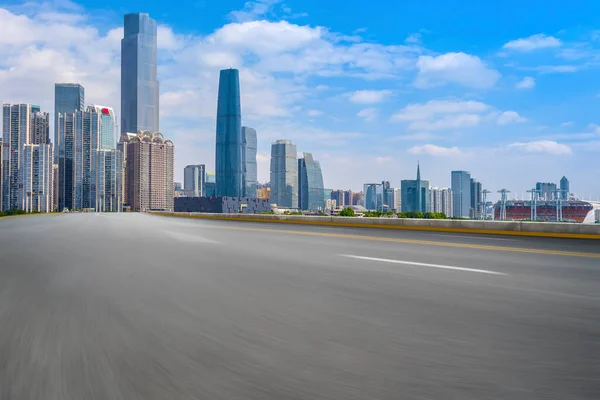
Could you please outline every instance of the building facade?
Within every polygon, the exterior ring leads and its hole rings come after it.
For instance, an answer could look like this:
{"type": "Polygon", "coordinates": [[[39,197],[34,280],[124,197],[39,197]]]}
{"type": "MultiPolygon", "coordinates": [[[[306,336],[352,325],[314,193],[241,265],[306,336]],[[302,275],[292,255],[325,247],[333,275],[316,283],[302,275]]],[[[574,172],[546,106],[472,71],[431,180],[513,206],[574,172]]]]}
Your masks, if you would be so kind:
{"type": "Polygon", "coordinates": [[[320,163],[314,159],[311,153],[304,152],[302,158],[298,159],[298,208],[302,210],[309,210],[314,211],[325,209],[325,198],[323,178],[320,163]]]}
{"type": "Polygon", "coordinates": [[[197,165],[189,165],[184,168],[184,184],[183,189],[188,196],[195,197],[204,197],[205,195],[206,173],[205,169],[205,165],[201,164],[197,165]]]}
{"type": "Polygon", "coordinates": [[[241,126],[241,107],[240,96],[239,73],[237,69],[220,70],[217,110],[216,135],[216,188],[217,196],[226,197],[242,197],[244,192],[243,183],[243,168],[242,164],[243,156],[243,148],[241,126]]]}
{"type": "Polygon", "coordinates": [[[364,195],[363,201],[365,209],[372,211],[383,211],[383,188],[382,184],[378,183],[367,183],[363,185],[364,195]]]}
{"type": "Polygon", "coordinates": [[[429,202],[429,181],[421,179],[420,167],[418,164],[417,171],[417,180],[401,180],[401,207],[402,212],[426,212],[430,209],[429,202]]]}
{"type": "Polygon", "coordinates": [[[535,188],[537,193],[538,199],[544,201],[551,201],[555,200],[557,190],[557,186],[555,183],[545,182],[537,182],[535,188]]]}
{"type": "Polygon", "coordinates": [[[482,191],[483,190],[481,182],[479,182],[475,179],[471,177],[471,187],[470,214],[470,218],[475,219],[479,219],[483,216],[484,212],[483,206],[482,191]]]}
{"type": "Polygon", "coordinates": [[[296,145],[288,140],[277,140],[272,146],[271,151],[270,174],[270,201],[281,208],[298,208],[298,166],[296,145]]]}
{"type": "Polygon", "coordinates": [[[121,124],[120,128],[121,132],[129,132],[148,131],[155,132],[159,131],[159,83],[157,79],[157,22],[145,13],[134,13],[124,15],[124,37],[121,41],[121,124]]]}
{"type": "Polygon", "coordinates": [[[563,176],[560,181],[560,188],[561,196],[562,200],[567,200],[569,199],[570,191],[570,185],[569,180],[565,177],[567,176],[563,176]]]}
{"type": "MultiPolygon", "coordinates": [[[[2,173],[0,180],[2,199],[2,210],[7,211],[13,209],[25,210],[26,204],[27,192],[25,187],[27,176],[24,169],[24,149],[26,145],[32,145],[32,141],[36,136],[35,128],[47,122],[47,114],[41,113],[39,106],[28,104],[11,104],[3,103],[2,108],[2,153],[2,173]],[[43,123],[38,119],[44,119],[43,123]]],[[[51,188],[40,187],[36,190],[46,193],[51,192],[51,188]]],[[[52,152],[52,147],[48,149],[41,149],[42,156],[52,152]]],[[[35,156],[31,155],[30,161],[39,156],[39,150],[34,150],[35,156]]],[[[28,164],[30,170],[34,167],[28,164]]],[[[46,183],[46,179],[41,182],[46,183]]],[[[42,131],[47,130],[43,127],[42,131]]],[[[43,138],[42,134],[39,139],[43,138]]]]}
{"type": "Polygon", "coordinates": [[[58,114],[68,114],[80,111],[84,111],[85,90],[80,84],[74,83],[55,83],[54,112],[54,143],[55,163],[59,163],[58,158],[62,143],[60,141],[58,122],[58,114]]]}
{"type": "Polygon", "coordinates": [[[345,193],[343,190],[334,190],[336,191],[332,191],[330,198],[332,200],[334,200],[336,205],[340,207],[347,205],[350,205],[346,202],[346,198],[345,193]]]}
{"type": "Polygon", "coordinates": [[[126,168],[127,182],[127,193],[128,204],[133,211],[144,211],[153,210],[174,211],[174,145],[159,132],[140,131],[134,136],[129,138],[127,145],[127,164],[126,168]]]}
{"type": "Polygon", "coordinates": [[[41,112],[37,111],[33,113],[31,131],[30,144],[50,144],[50,118],[49,113],[41,112]]]}
{"type": "Polygon", "coordinates": [[[464,171],[451,171],[451,184],[453,207],[452,217],[461,218],[470,218],[471,200],[471,177],[470,172],[464,171]]]}
{"type": "Polygon", "coordinates": [[[18,208],[28,212],[53,212],[53,149],[51,144],[25,144],[22,149],[22,163],[20,185],[23,188],[19,190],[18,200],[20,204],[18,208]]]}
{"type": "Polygon", "coordinates": [[[448,217],[452,217],[452,193],[451,189],[445,188],[439,188],[430,188],[430,211],[437,213],[444,213],[448,217]]]}
{"type": "Polygon", "coordinates": [[[113,149],[109,150],[103,149],[96,150],[95,166],[92,172],[94,179],[92,186],[93,205],[96,212],[123,212],[122,182],[123,176],[123,155],[119,150],[113,149]]]}
{"type": "Polygon", "coordinates": [[[242,157],[243,174],[242,179],[243,193],[243,197],[248,198],[256,197],[257,181],[257,137],[256,130],[252,128],[243,126],[242,128],[242,142],[243,146],[242,157]]]}

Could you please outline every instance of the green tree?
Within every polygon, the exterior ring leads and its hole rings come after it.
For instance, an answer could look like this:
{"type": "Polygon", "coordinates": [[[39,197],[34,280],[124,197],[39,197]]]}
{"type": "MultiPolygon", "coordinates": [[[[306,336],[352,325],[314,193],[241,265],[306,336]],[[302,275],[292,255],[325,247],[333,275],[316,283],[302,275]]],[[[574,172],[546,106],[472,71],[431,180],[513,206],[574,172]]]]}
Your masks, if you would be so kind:
{"type": "Polygon", "coordinates": [[[347,207],[342,210],[341,210],[339,215],[343,217],[354,217],[355,215],[355,213],[353,209],[349,207],[347,207]]]}

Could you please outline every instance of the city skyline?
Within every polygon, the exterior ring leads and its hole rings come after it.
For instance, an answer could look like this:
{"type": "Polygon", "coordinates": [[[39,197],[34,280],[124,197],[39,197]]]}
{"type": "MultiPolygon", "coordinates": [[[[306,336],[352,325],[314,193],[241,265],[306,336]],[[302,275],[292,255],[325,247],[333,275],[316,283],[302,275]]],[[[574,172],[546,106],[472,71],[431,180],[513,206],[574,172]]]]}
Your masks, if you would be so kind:
{"type": "MultiPolygon", "coordinates": [[[[292,19],[275,4],[269,14],[250,15],[243,22],[225,14],[202,28],[203,39],[175,20],[151,8],[131,11],[147,11],[157,19],[158,72],[161,83],[161,129],[178,144],[176,171],[180,181],[184,165],[199,163],[213,165],[214,118],[216,107],[216,76],[220,68],[239,67],[246,123],[258,131],[258,181],[268,181],[269,145],[275,139],[290,138],[300,151],[311,151],[323,166],[326,187],[359,190],[364,182],[387,180],[395,187],[412,175],[417,157],[421,159],[432,186],[450,187],[449,170],[470,170],[498,199],[497,190],[506,187],[519,197],[538,182],[554,182],[557,176],[568,175],[575,193],[586,198],[600,196],[600,188],[594,184],[599,173],[593,161],[599,153],[593,142],[599,136],[595,114],[569,104],[596,103],[595,93],[586,94],[580,79],[593,66],[581,67],[574,55],[575,32],[568,33],[571,22],[565,16],[564,31],[542,25],[496,35],[487,53],[472,51],[466,38],[448,50],[435,41],[441,32],[405,31],[407,40],[371,37],[379,28],[365,19],[367,31],[354,32],[333,22],[292,19]],[[403,46],[407,70],[397,66],[385,72],[370,65],[361,67],[351,79],[348,66],[327,62],[319,66],[330,74],[316,74],[313,70],[301,73],[284,62],[285,54],[305,54],[309,47],[325,52],[324,42],[334,51],[358,52],[394,45],[403,46]],[[471,79],[480,78],[479,86],[450,70],[447,77],[434,76],[433,63],[443,69],[450,61],[483,67],[471,79]],[[544,57],[545,69],[522,69],[504,66],[527,57],[544,57]],[[332,34],[353,35],[354,41],[333,42],[320,27],[329,27],[332,34]],[[274,65],[282,72],[307,76],[298,83],[277,76],[274,65]],[[218,47],[223,51],[210,62],[189,57],[214,55],[218,47]],[[482,84],[488,71],[497,78],[492,86],[482,84]],[[182,67],[184,60],[196,69],[193,76],[182,67]],[[294,46],[289,41],[301,33],[308,35],[294,46]],[[401,84],[392,83],[386,74],[400,77],[401,84]],[[456,130],[443,130],[444,124],[457,123],[456,130]],[[535,100],[544,101],[535,107],[522,103],[535,100]],[[239,30],[248,29],[251,35],[243,36],[239,30]]],[[[93,62],[80,63],[78,56],[44,69],[44,74],[23,73],[36,77],[35,91],[26,80],[9,72],[2,77],[3,101],[40,103],[45,111],[52,111],[52,85],[57,82],[80,82],[86,89],[87,104],[104,104],[120,110],[118,63],[123,15],[116,15],[102,22],[94,20],[92,9],[79,7],[78,11],[88,19],[72,23],[72,28],[80,30],[89,25],[99,30],[88,39],[94,43],[93,62]]],[[[57,28],[39,17],[41,11],[5,6],[6,22],[20,16],[40,27],[32,34],[44,33],[40,51],[73,43],[75,53],[84,51],[66,37],[56,41],[57,28]]],[[[588,30],[579,32],[590,52],[596,48],[588,30]]],[[[243,3],[230,2],[230,9],[243,10],[243,3]]],[[[19,49],[9,44],[10,55],[18,55],[19,49]]],[[[74,11],[58,9],[63,17],[74,11]]],[[[427,25],[428,21],[418,19],[413,23],[427,25]]],[[[207,6],[208,13],[220,12],[207,6]]],[[[92,54],[82,53],[91,62],[92,54]]],[[[302,12],[302,4],[293,6],[302,12]]]]}

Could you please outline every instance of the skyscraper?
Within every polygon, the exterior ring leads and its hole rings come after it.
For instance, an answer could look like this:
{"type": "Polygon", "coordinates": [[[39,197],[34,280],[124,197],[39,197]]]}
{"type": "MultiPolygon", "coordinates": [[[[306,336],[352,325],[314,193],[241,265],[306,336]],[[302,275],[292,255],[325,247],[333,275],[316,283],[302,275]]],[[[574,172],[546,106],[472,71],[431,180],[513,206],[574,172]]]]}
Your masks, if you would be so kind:
{"type": "Polygon", "coordinates": [[[242,155],[243,177],[243,197],[252,198],[256,197],[257,181],[257,162],[256,158],[257,152],[257,139],[256,130],[252,128],[243,126],[242,128],[242,138],[243,148],[242,155]]]}
{"type": "Polygon", "coordinates": [[[239,73],[237,69],[220,70],[217,111],[216,138],[216,196],[242,197],[244,193],[243,182],[243,172],[242,159],[243,147],[241,127],[241,111],[239,77],[239,73]]]}
{"type": "Polygon", "coordinates": [[[452,171],[451,176],[453,207],[453,217],[464,218],[470,218],[471,198],[471,176],[469,172],[465,171],[452,171]]]}
{"type": "Polygon", "coordinates": [[[555,199],[557,189],[557,185],[555,183],[545,182],[536,182],[536,188],[537,194],[540,200],[547,201],[551,201],[555,199]]]}
{"type": "Polygon", "coordinates": [[[401,202],[402,212],[428,212],[430,208],[429,203],[430,198],[429,193],[429,181],[421,180],[420,165],[417,166],[417,180],[401,180],[401,202]]]}
{"type": "Polygon", "coordinates": [[[157,79],[157,23],[146,13],[136,13],[124,15],[124,37],[121,42],[121,132],[131,132],[146,131],[157,132],[159,128],[159,83],[157,79]]]}
{"type": "Polygon", "coordinates": [[[96,212],[105,212],[109,211],[116,212],[121,212],[123,208],[122,187],[122,178],[123,180],[122,168],[123,156],[119,150],[113,149],[96,149],[94,176],[94,188],[92,192],[94,197],[92,203],[96,212]]]}
{"type": "Polygon", "coordinates": [[[364,206],[367,210],[376,211],[383,211],[383,185],[379,183],[367,183],[363,185],[364,195],[364,206]]]}
{"type": "Polygon", "coordinates": [[[128,153],[126,166],[128,199],[129,204],[132,210],[137,211],[158,210],[173,211],[174,207],[174,146],[171,140],[164,139],[162,133],[141,132],[129,138],[126,148],[128,153]]]}
{"type": "Polygon", "coordinates": [[[322,210],[325,208],[324,186],[322,172],[319,162],[314,159],[311,153],[303,153],[304,158],[298,159],[298,197],[299,201],[298,208],[302,210],[313,210],[311,211],[322,210]]]}
{"type": "MultiPolygon", "coordinates": [[[[114,151],[114,142],[115,122],[114,113],[111,108],[99,106],[89,106],[86,111],[81,111],[58,115],[58,136],[61,146],[58,159],[59,163],[59,190],[58,209],[62,211],[65,207],[70,210],[89,209],[98,209],[95,202],[106,192],[104,175],[106,174],[106,158],[112,163],[109,167],[116,165],[121,166],[123,161],[116,158],[123,157],[122,151],[118,151],[115,155],[107,155],[98,151],[114,151]],[[101,156],[101,160],[96,159],[101,156]],[[100,184],[96,181],[100,179],[100,184]]],[[[103,206],[99,209],[107,211],[117,211],[117,208],[103,206]]],[[[122,187],[115,195],[122,200],[122,187]]]]}
{"type": "Polygon", "coordinates": [[[53,212],[53,157],[52,144],[41,144],[25,144],[22,149],[22,159],[20,191],[20,203],[17,208],[21,209],[27,212],[53,212]]]}
{"type": "Polygon", "coordinates": [[[57,83],[55,84],[54,135],[55,163],[58,163],[58,158],[62,143],[60,141],[58,125],[58,115],[73,113],[77,111],[84,111],[84,102],[85,92],[83,87],[77,83],[57,83]]]}
{"type": "Polygon", "coordinates": [[[3,211],[14,209],[19,209],[24,210],[26,193],[24,191],[24,177],[23,173],[24,161],[24,146],[31,144],[32,137],[34,132],[34,119],[36,114],[41,112],[39,106],[28,104],[2,104],[3,123],[2,128],[3,144],[2,149],[3,153],[2,160],[2,176],[0,180],[2,185],[2,194],[3,198],[2,203],[3,211]]]}
{"type": "Polygon", "coordinates": [[[50,136],[49,132],[50,120],[49,114],[45,112],[34,112],[32,119],[31,133],[30,144],[50,144],[50,136]]]}
{"type": "Polygon", "coordinates": [[[570,187],[569,180],[565,177],[567,176],[563,176],[560,181],[560,185],[561,199],[564,200],[568,200],[570,191],[570,187]]]}
{"type": "Polygon", "coordinates": [[[470,213],[470,218],[475,219],[479,219],[483,214],[483,209],[482,188],[482,184],[475,179],[471,177],[470,184],[471,188],[470,213]]]}
{"type": "Polygon", "coordinates": [[[270,176],[271,193],[270,194],[270,201],[280,207],[285,208],[298,208],[298,167],[296,146],[289,140],[278,140],[272,144],[271,153],[270,176]]]}
{"type": "Polygon", "coordinates": [[[206,176],[205,165],[200,164],[198,165],[189,165],[184,168],[184,191],[186,192],[186,196],[201,197],[206,196],[205,191],[206,176]]]}

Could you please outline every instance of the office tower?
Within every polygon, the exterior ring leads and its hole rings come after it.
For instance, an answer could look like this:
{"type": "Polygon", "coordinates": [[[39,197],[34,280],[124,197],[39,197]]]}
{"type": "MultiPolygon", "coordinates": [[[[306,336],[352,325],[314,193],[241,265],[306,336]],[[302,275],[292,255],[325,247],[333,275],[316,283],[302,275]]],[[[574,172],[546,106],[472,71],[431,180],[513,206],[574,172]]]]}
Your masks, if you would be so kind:
{"type": "Polygon", "coordinates": [[[58,163],[58,159],[62,144],[60,140],[58,125],[58,114],[69,114],[78,111],[84,111],[84,106],[85,90],[80,84],[74,83],[55,83],[55,90],[54,113],[54,150],[55,163],[58,163]]]}
{"type": "Polygon", "coordinates": [[[389,181],[382,181],[383,199],[383,208],[387,210],[388,211],[393,210],[395,209],[394,196],[394,188],[392,187],[391,186],[389,181]]]}
{"type": "Polygon", "coordinates": [[[353,203],[353,192],[350,190],[346,191],[344,191],[344,204],[347,205],[352,205],[353,203]]]}
{"type": "Polygon", "coordinates": [[[30,144],[50,144],[50,132],[49,134],[50,120],[49,113],[44,112],[44,113],[38,111],[33,113],[32,120],[31,133],[30,144]]]}
{"type": "Polygon", "coordinates": [[[27,212],[52,212],[53,208],[53,150],[51,144],[25,144],[22,148],[22,164],[20,174],[19,206],[15,208],[21,209],[27,212]]]}
{"type": "Polygon", "coordinates": [[[272,146],[271,151],[270,174],[270,185],[271,189],[270,196],[270,201],[279,207],[284,208],[294,208],[298,207],[298,167],[296,146],[290,140],[277,140],[272,146]]]}
{"type": "Polygon", "coordinates": [[[564,200],[568,200],[569,196],[570,190],[569,180],[564,176],[563,176],[560,181],[560,185],[561,199],[564,200]]]}
{"type": "Polygon", "coordinates": [[[536,190],[538,198],[543,201],[552,201],[555,199],[555,195],[557,190],[557,186],[555,183],[543,182],[536,182],[536,190]]]}
{"type": "Polygon", "coordinates": [[[2,194],[3,198],[2,203],[3,211],[7,211],[13,209],[24,209],[24,185],[22,172],[23,170],[23,149],[25,145],[30,144],[32,138],[35,114],[40,112],[39,106],[28,104],[11,104],[3,103],[2,108],[3,119],[2,128],[3,151],[2,162],[2,176],[0,180],[2,185],[2,194]]]}
{"type": "Polygon", "coordinates": [[[311,153],[304,152],[302,158],[298,159],[298,208],[302,210],[309,210],[313,211],[322,210],[325,208],[324,186],[322,172],[319,162],[314,159],[311,153]]]}
{"type": "Polygon", "coordinates": [[[116,123],[114,111],[111,107],[107,107],[98,105],[89,105],[86,112],[94,113],[94,123],[100,123],[100,128],[91,127],[98,133],[96,145],[98,149],[107,150],[111,150],[115,149],[115,137],[116,123]]]}
{"type": "Polygon", "coordinates": [[[184,168],[184,190],[187,196],[196,197],[205,197],[205,188],[206,178],[205,165],[200,164],[198,165],[189,165],[184,168]]]}
{"type": "Polygon", "coordinates": [[[257,135],[255,129],[247,127],[242,127],[242,145],[243,143],[242,157],[243,175],[242,177],[243,197],[250,198],[256,197],[257,181],[257,162],[256,158],[257,154],[257,135]]]}
{"type": "Polygon", "coordinates": [[[464,171],[451,171],[451,188],[453,196],[453,217],[464,218],[470,218],[471,193],[471,179],[470,172],[464,171]]]}
{"type": "Polygon", "coordinates": [[[417,166],[417,180],[401,180],[401,207],[402,212],[426,212],[430,209],[429,202],[429,181],[423,180],[421,178],[420,169],[420,165],[417,166]]]}
{"type": "Polygon", "coordinates": [[[364,206],[367,210],[376,211],[383,211],[383,185],[378,183],[367,183],[363,185],[364,193],[364,206]]]}
{"type": "Polygon", "coordinates": [[[482,194],[482,184],[475,179],[471,177],[470,184],[471,188],[470,192],[471,196],[470,203],[470,218],[474,219],[478,219],[482,216],[484,211],[482,201],[483,203],[482,194]]]}
{"type": "Polygon", "coordinates": [[[120,129],[122,133],[144,131],[159,132],[159,83],[157,79],[157,23],[144,12],[124,15],[124,37],[121,41],[121,124],[120,129]]]}
{"type": "Polygon", "coordinates": [[[401,210],[401,188],[394,188],[394,195],[393,193],[394,202],[393,200],[394,207],[393,207],[396,212],[400,212],[401,210]]]}
{"type": "Polygon", "coordinates": [[[342,190],[334,190],[336,191],[332,191],[330,198],[330,199],[335,200],[336,204],[336,206],[341,207],[342,207],[349,204],[346,203],[345,192],[342,190]]]}
{"type": "Polygon", "coordinates": [[[94,179],[94,187],[91,194],[94,196],[93,205],[96,212],[120,212],[123,210],[122,185],[122,169],[123,157],[121,151],[114,149],[96,149],[95,166],[93,171],[94,179]]]}
{"type": "Polygon", "coordinates": [[[243,185],[243,173],[242,158],[243,148],[241,128],[241,111],[239,77],[239,73],[237,69],[220,70],[217,111],[216,138],[216,188],[217,196],[242,197],[244,192],[243,185]]]}
{"type": "Polygon", "coordinates": [[[161,210],[166,211],[173,211],[174,205],[174,146],[171,140],[165,139],[160,132],[153,133],[145,131],[130,137],[127,144],[127,164],[126,168],[128,199],[129,205],[133,211],[161,210]]]}
{"type": "MultiPolygon", "coordinates": [[[[58,115],[58,138],[61,143],[58,159],[59,171],[59,187],[58,210],[64,210],[97,209],[96,204],[99,195],[106,192],[105,187],[97,182],[106,173],[98,170],[98,155],[105,156],[98,150],[114,151],[114,142],[115,122],[114,113],[111,108],[100,106],[89,106],[86,111],[81,111],[58,115]]],[[[110,158],[112,162],[122,167],[122,152],[119,151],[118,155],[110,158]],[[120,157],[119,161],[115,160],[120,157]]],[[[111,190],[113,194],[122,200],[122,186],[119,191],[111,190]]],[[[109,209],[102,207],[105,211],[114,211],[118,209],[113,206],[109,209]]],[[[100,167],[104,169],[104,160],[100,167]]],[[[122,185],[121,178],[118,182],[122,185]]]]}

